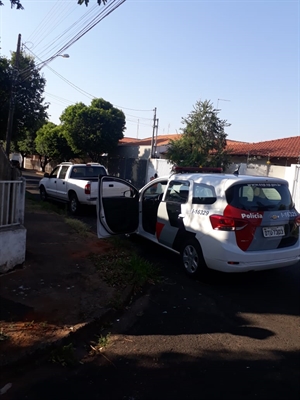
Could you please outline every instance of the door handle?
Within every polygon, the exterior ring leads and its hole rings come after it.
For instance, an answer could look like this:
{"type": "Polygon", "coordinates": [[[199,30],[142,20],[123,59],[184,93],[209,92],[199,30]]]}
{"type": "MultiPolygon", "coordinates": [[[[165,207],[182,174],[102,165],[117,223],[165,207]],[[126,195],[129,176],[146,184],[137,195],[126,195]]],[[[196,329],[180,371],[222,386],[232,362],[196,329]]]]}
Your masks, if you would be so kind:
{"type": "Polygon", "coordinates": [[[183,219],[185,216],[186,215],[180,214],[178,215],[178,219],[183,219]]]}
{"type": "Polygon", "coordinates": [[[114,185],[113,184],[109,184],[109,187],[114,187],[114,185]]]}

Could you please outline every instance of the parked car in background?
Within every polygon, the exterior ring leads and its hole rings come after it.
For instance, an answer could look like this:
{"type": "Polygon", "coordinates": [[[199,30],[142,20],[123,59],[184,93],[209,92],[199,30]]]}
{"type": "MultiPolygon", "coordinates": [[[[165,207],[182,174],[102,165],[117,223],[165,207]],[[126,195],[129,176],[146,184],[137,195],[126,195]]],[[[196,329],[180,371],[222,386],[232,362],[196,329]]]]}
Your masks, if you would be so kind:
{"type": "MultiPolygon", "coordinates": [[[[63,162],[55,167],[50,174],[46,172],[39,183],[40,196],[43,201],[47,200],[49,198],[59,201],[68,203],[71,214],[77,214],[81,205],[90,205],[95,206],[98,193],[98,180],[99,176],[107,176],[107,171],[105,167],[97,163],[78,164],[74,164],[70,162],[63,162]]],[[[127,187],[121,183],[108,179],[102,187],[102,195],[112,197],[117,195],[122,196],[127,187]]]]}
{"type": "Polygon", "coordinates": [[[10,155],[10,162],[12,166],[16,168],[21,169],[22,163],[22,159],[23,159],[21,154],[19,153],[14,153],[10,155]]]}
{"type": "Polygon", "coordinates": [[[189,276],[196,276],[207,268],[225,272],[240,272],[264,270],[293,265],[300,260],[300,238],[299,233],[300,215],[294,206],[288,186],[288,182],[282,179],[258,176],[241,176],[234,174],[213,173],[214,169],[177,168],[175,173],[170,176],[155,179],[148,183],[139,191],[128,183],[117,178],[102,177],[99,184],[97,225],[98,237],[106,237],[117,234],[136,233],[179,254],[185,271],[189,276]],[[103,189],[110,179],[128,186],[127,197],[123,196],[111,198],[102,196],[103,189]]]}

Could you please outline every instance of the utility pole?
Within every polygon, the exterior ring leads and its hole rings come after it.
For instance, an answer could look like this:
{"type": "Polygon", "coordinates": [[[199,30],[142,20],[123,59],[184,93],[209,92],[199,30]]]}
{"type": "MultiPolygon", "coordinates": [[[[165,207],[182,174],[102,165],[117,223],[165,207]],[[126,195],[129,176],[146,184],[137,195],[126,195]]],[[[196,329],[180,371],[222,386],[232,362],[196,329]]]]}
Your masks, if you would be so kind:
{"type": "Polygon", "coordinates": [[[6,154],[9,158],[12,132],[13,123],[13,119],[15,107],[15,87],[18,76],[20,50],[21,44],[21,34],[19,34],[18,37],[17,47],[14,66],[13,67],[13,72],[12,76],[11,89],[9,107],[8,118],[6,136],[6,154]]]}
{"type": "Polygon", "coordinates": [[[155,127],[155,135],[154,150],[154,155],[156,159],[157,156],[157,142],[158,128],[159,120],[157,117],[155,127]]]}
{"type": "Polygon", "coordinates": [[[154,110],[153,127],[152,137],[151,144],[151,158],[155,158],[156,146],[157,132],[158,124],[158,120],[156,117],[156,113],[157,109],[155,106],[154,110]],[[155,134],[156,132],[156,136],[155,134]]]}

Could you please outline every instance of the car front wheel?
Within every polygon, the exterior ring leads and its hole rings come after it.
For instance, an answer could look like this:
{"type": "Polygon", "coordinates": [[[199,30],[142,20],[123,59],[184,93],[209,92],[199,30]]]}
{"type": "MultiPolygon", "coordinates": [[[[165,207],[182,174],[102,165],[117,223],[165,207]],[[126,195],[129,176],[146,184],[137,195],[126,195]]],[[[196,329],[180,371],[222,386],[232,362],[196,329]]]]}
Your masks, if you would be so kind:
{"type": "Polygon", "coordinates": [[[47,193],[46,190],[44,186],[41,186],[40,189],[40,197],[42,201],[46,201],[48,196],[47,197],[47,193]]]}
{"type": "Polygon", "coordinates": [[[201,248],[198,242],[194,239],[189,239],[183,244],[181,251],[181,261],[185,271],[188,276],[193,277],[197,277],[205,272],[207,268],[204,260],[201,248]]]}

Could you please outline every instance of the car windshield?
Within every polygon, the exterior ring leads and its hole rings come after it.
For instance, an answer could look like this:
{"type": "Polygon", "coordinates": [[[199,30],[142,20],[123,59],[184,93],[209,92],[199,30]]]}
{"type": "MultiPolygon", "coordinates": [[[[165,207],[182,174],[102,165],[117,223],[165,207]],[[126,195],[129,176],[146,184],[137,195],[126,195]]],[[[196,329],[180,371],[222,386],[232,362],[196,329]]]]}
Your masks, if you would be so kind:
{"type": "Polygon", "coordinates": [[[241,209],[249,211],[268,211],[289,210],[293,208],[293,202],[287,185],[276,183],[249,183],[245,184],[236,184],[227,189],[226,194],[226,198],[229,205],[241,209]]]}

